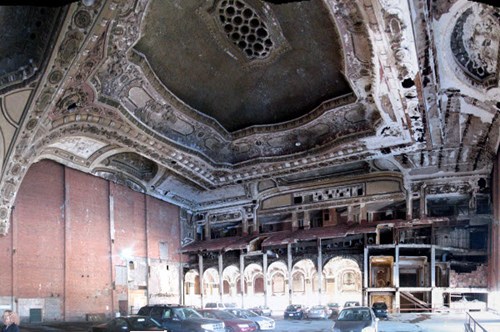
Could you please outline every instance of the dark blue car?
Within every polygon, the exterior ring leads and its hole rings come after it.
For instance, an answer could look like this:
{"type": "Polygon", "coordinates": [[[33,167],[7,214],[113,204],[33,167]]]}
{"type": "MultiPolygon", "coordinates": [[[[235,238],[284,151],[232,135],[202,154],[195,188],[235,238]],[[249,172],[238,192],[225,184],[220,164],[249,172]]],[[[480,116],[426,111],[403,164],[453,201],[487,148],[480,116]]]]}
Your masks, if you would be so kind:
{"type": "Polygon", "coordinates": [[[388,308],[385,302],[375,302],[374,304],[373,302],[372,308],[376,317],[386,319],[388,316],[388,308]]]}
{"type": "Polygon", "coordinates": [[[301,305],[297,304],[288,305],[284,312],[284,319],[302,319],[304,318],[304,314],[305,308],[301,305]]]}

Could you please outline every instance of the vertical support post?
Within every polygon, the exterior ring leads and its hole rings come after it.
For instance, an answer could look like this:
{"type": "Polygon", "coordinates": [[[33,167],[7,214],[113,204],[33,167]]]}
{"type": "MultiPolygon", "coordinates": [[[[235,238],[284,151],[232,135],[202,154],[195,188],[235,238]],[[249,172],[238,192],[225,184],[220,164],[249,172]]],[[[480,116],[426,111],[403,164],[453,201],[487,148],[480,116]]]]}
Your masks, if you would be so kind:
{"type": "Polygon", "coordinates": [[[395,245],[395,254],[394,275],[394,287],[396,288],[395,299],[394,297],[393,308],[394,312],[399,313],[400,311],[400,293],[399,289],[400,285],[399,280],[399,245],[395,245]]]}
{"type": "Polygon", "coordinates": [[[268,283],[267,272],[268,258],[267,253],[266,251],[263,255],[263,272],[264,290],[264,305],[267,306],[268,304],[268,283]]]}
{"type": "Polygon", "coordinates": [[[407,188],[406,205],[406,209],[407,213],[406,214],[406,220],[411,220],[413,217],[413,204],[411,188],[407,188]]]}
{"type": "Polygon", "coordinates": [[[363,299],[364,305],[368,305],[368,297],[369,299],[368,289],[370,273],[369,258],[369,252],[368,247],[364,246],[363,267],[363,286],[364,290],[363,299]]]}
{"type": "Polygon", "coordinates": [[[293,293],[292,286],[293,282],[292,277],[292,254],[291,243],[288,243],[287,246],[287,263],[288,273],[289,299],[289,304],[292,304],[293,293]]]}
{"type": "Polygon", "coordinates": [[[203,264],[203,256],[200,254],[198,254],[199,266],[199,270],[200,294],[200,307],[203,308],[204,308],[204,292],[203,273],[204,272],[203,269],[204,269],[203,264]]]}
{"type": "Polygon", "coordinates": [[[433,289],[436,285],[436,272],[435,274],[436,269],[435,250],[435,245],[432,245],[431,248],[431,267],[430,265],[431,271],[430,270],[431,280],[431,286],[433,289]]]}
{"type": "Polygon", "coordinates": [[[218,262],[219,280],[219,291],[220,301],[222,304],[223,300],[223,284],[224,286],[223,278],[223,254],[224,253],[220,252],[218,258],[218,262]]]}
{"type": "Polygon", "coordinates": [[[241,307],[244,308],[245,288],[244,268],[244,257],[243,253],[240,253],[240,279],[241,297],[241,307]]]}
{"type": "Polygon", "coordinates": [[[419,218],[423,218],[427,216],[428,212],[427,211],[426,196],[425,192],[426,192],[426,184],[422,185],[420,195],[420,214],[419,218]]]}
{"type": "Polygon", "coordinates": [[[319,304],[322,304],[322,290],[323,278],[322,274],[323,266],[322,252],[321,239],[318,239],[317,245],[318,255],[317,263],[318,267],[318,272],[317,270],[318,276],[318,292],[319,304]]]}

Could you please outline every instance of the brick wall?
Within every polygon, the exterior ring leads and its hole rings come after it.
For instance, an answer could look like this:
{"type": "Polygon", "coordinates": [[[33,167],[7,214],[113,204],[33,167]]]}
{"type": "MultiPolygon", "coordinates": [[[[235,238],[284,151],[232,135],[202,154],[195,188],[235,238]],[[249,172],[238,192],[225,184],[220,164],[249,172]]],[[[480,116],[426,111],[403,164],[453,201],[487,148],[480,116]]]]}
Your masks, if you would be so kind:
{"type": "Polygon", "coordinates": [[[488,283],[487,275],[488,269],[487,265],[479,265],[476,270],[469,273],[458,273],[452,270],[450,272],[450,287],[464,288],[473,287],[487,287],[487,281],[488,283]]]}
{"type": "MultiPolygon", "coordinates": [[[[110,182],[63,166],[51,161],[41,161],[30,168],[17,195],[9,235],[0,238],[0,262],[2,269],[0,276],[0,308],[13,307],[25,321],[29,319],[30,309],[42,309],[43,321],[60,320],[85,320],[88,314],[104,314],[109,317],[114,316],[124,304],[136,309],[154,295],[150,290],[159,288],[153,283],[170,282],[148,272],[148,264],[153,265],[155,270],[170,271],[169,277],[177,286],[180,257],[177,251],[180,244],[179,211],[177,207],[110,182]],[[128,280],[117,282],[124,270],[127,274],[128,280]],[[131,256],[126,258],[122,256],[125,248],[130,249],[131,256]],[[160,260],[160,251],[168,256],[160,260]]],[[[169,296],[169,302],[179,299],[179,286],[169,296]]]]}

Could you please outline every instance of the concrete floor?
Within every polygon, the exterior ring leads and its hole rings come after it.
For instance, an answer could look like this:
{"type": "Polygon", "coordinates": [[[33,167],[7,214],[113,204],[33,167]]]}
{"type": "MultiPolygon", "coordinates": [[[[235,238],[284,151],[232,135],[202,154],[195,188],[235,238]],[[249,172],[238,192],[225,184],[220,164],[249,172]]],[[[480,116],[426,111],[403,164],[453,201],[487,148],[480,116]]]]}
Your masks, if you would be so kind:
{"type": "MultiPolygon", "coordinates": [[[[459,332],[464,331],[464,324],[466,317],[466,313],[435,313],[429,314],[405,313],[406,314],[392,314],[388,320],[381,320],[379,323],[379,332],[459,332]]],[[[281,316],[276,316],[276,328],[273,332],[327,332],[331,331],[332,320],[305,320],[299,321],[283,320],[281,316]]],[[[92,324],[87,322],[76,322],[74,323],[58,323],[30,325],[21,325],[21,332],[34,331],[69,331],[74,332],[87,331],[92,324]]],[[[495,332],[500,331],[500,316],[489,313],[472,313],[473,317],[483,322],[488,331],[495,332]]]]}

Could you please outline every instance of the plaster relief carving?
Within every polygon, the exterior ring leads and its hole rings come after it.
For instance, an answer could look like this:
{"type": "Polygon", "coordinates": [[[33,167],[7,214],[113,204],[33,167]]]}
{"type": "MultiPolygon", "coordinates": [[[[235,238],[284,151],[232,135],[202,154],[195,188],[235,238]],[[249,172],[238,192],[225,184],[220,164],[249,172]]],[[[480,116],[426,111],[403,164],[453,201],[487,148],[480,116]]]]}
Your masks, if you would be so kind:
{"type": "Polygon", "coordinates": [[[500,39],[500,25],[497,18],[498,12],[491,7],[481,6],[475,6],[469,8],[463,12],[453,29],[450,45],[455,59],[459,66],[468,76],[482,84],[486,87],[498,86],[498,63],[500,39]]]}
{"type": "Polygon", "coordinates": [[[49,145],[49,147],[52,147],[67,151],[74,155],[84,159],[89,159],[94,153],[107,145],[107,144],[100,141],[85,137],[66,137],[55,143],[49,145]]]}

